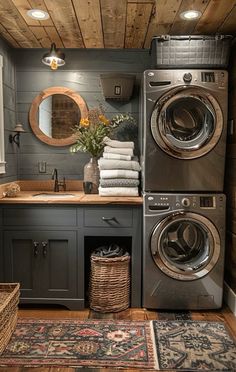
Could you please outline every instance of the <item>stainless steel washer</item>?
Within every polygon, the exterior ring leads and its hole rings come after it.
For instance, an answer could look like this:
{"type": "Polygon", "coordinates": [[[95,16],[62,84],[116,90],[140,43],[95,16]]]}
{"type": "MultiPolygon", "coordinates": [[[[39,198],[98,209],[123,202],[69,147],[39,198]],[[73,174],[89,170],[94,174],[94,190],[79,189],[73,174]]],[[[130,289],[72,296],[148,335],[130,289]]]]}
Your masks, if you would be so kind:
{"type": "Polygon", "coordinates": [[[144,197],[144,208],[143,281],[143,307],[161,309],[209,309],[220,308],[222,303],[224,262],[225,210],[225,198],[223,194],[162,194],[146,193],[144,197]]]}
{"type": "Polygon", "coordinates": [[[143,190],[147,192],[174,192],[223,191],[225,158],[227,115],[227,97],[228,77],[226,71],[214,70],[148,70],[144,72],[142,95],[142,122],[143,126],[142,139],[142,154],[141,158],[143,173],[143,190]]]}

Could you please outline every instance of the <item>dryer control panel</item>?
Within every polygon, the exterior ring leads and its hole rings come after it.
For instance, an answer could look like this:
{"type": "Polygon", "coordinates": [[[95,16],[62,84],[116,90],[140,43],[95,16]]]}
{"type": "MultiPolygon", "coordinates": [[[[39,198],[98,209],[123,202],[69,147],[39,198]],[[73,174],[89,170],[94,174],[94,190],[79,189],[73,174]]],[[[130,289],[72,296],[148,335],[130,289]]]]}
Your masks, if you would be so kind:
{"type": "Polygon", "coordinates": [[[209,89],[214,85],[221,89],[227,87],[228,76],[226,71],[219,71],[215,70],[209,71],[210,70],[197,71],[188,70],[185,72],[181,71],[181,72],[176,73],[177,81],[175,82],[183,82],[187,84],[188,85],[199,85],[208,87],[209,89]]]}

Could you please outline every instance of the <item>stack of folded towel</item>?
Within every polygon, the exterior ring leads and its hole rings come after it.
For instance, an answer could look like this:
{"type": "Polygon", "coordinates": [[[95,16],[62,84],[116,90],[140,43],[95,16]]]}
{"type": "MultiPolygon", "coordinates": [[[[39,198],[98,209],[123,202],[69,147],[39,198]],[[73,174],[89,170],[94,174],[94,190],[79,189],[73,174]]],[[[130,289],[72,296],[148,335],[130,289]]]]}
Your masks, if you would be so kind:
{"type": "Polygon", "coordinates": [[[125,142],[121,141],[113,140],[105,136],[104,141],[105,144],[103,156],[98,162],[100,170],[100,178],[99,195],[104,196],[138,196],[139,175],[140,167],[138,161],[134,159],[133,155],[134,147],[134,142],[125,142]]]}

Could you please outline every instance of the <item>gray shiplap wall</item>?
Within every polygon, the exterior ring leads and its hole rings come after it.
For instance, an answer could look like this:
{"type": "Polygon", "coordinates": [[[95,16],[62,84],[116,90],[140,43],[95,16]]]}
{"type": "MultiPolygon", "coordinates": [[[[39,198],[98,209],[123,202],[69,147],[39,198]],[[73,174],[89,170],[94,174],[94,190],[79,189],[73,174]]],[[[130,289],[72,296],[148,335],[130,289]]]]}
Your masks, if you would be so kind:
{"type": "Polygon", "coordinates": [[[32,100],[41,91],[52,86],[63,86],[74,90],[80,94],[86,102],[89,108],[95,107],[101,102],[106,108],[106,113],[110,117],[119,112],[131,112],[138,120],[139,106],[139,91],[140,79],[142,72],[150,67],[150,58],[147,50],[65,50],[66,56],[66,65],[54,72],[48,67],[42,64],[41,59],[46,50],[14,50],[16,65],[17,87],[17,109],[19,121],[23,123],[26,133],[21,136],[21,144],[19,154],[19,177],[22,179],[46,179],[50,177],[53,168],[57,168],[60,176],[64,176],[71,179],[83,179],[83,168],[85,164],[89,159],[89,155],[83,153],[71,154],[68,147],[53,147],[43,143],[36,138],[32,132],[28,120],[28,114],[32,100]],[[100,80],[100,74],[106,72],[115,72],[136,74],[136,80],[133,97],[129,102],[109,102],[104,100],[100,80]],[[46,173],[39,173],[38,163],[44,160],[47,164],[46,173]]]}
{"type": "Polygon", "coordinates": [[[13,181],[17,179],[17,147],[10,144],[8,139],[10,134],[14,128],[16,123],[16,89],[15,66],[14,59],[12,53],[12,49],[6,43],[6,42],[0,39],[0,53],[3,57],[3,88],[4,110],[4,127],[5,147],[6,169],[6,174],[0,175],[0,184],[13,181]]]}

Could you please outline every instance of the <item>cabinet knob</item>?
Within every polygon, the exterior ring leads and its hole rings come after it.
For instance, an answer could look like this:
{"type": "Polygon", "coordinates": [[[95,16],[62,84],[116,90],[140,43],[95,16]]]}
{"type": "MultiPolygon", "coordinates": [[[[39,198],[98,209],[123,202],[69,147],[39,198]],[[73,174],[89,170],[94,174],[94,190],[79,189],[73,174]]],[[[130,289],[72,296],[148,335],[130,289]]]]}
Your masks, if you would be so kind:
{"type": "Polygon", "coordinates": [[[47,248],[48,242],[47,241],[43,241],[42,243],[43,251],[43,256],[46,257],[47,253],[47,248]]]}
{"type": "Polygon", "coordinates": [[[34,251],[34,256],[37,256],[38,254],[38,250],[39,242],[35,241],[33,241],[34,251]]]}

